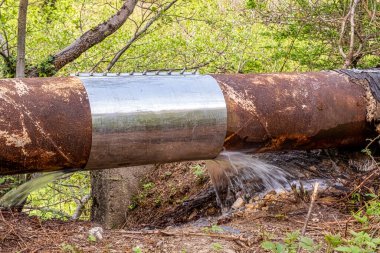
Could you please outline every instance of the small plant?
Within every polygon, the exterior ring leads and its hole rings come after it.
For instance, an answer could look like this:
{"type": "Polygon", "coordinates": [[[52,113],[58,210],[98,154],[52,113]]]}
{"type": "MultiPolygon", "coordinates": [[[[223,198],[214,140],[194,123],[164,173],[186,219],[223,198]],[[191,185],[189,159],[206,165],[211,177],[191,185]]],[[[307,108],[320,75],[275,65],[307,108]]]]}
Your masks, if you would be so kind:
{"type": "Polygon", "coordinates": [[[77,248],[73,245],[67,243],[63,243],[59,246],[61,246],[61,250],[64,252],[71,253],[78,253],[83,252],[77,248]]]}
{"type": "Polygon", "coordinates": [[[212,225],[210,229],[212,232],[217,233],[225,231],[222,229],[224,228],[219,227],[221,226],[216,225],[212,225]]]}
{"type": "Polygon", "coordinates": [[[358,232],[351,231],[350,233],[352,237],[343,241],[341,246],[334,248],[335,251],[340,252],[362,253],[366,253],[379,252],[380,248],[380,238],[374,238],[364,231],[358,232]]]}
{"type": "Polygon", "coordinates": [[[261,247],[266,250],[275,253],[295,253],[299,247],[305,251],[303,252],[318,252],[321,246],[319,244],[315,244],[313,240],[312,239],[308,237],[300,236],[300,235],[299,231],[293,231],[295,232],[287,233],[285,239],[284,237],[283,243],[279,242],[265,241],[261,244],[261,247]]]}
{"type": "Polygon", "coordinates": [[[135,253],[142,253],[142,249],[138,246],[137,246],[133,248],[132,247],[132,252],[135,253]]]}
{"type": "Polygon", "coordinates": [[[129,205],[128,206],[128,210],[132,211],[133,210],[137,207],[137,204],[134,202],[129,205]]]}
{"type": "Polygon", "coordinates": [[[318,252],[319,248],[320,250],[321,245],[317,244],[314,243],[313,239],[312,239],[308,237],[300,237],[299,242],[299,247],[309,252],[318,252]]]}
{"type": "Polygon", "coordinates": [[[155,184],[153,182],[150,182],[143,184],[143,189],[146,191],[148,191],[154,188],[155,184]]]}
{"type": "Polygon", "coordinates": [[[326,252],[328,253],[332,252],[332,250],[342,244],[342,239],[340,234],[335,234],[337,235],[331,234],[327,234],[324,239],[327,244],[327,248],[326,252]]]}
{"type": "Polygon", "coordinates": [[[262,242],[261,246],[264,250],[269,251],[275,253],[284,253],[289,251],[285,251],[285,245],[281,243],[277,242],[265,241],[263,242],[262,242]]]}
{"type": "Polygon", "coordinates": [[[163,197],[159,196],[155,198],[154,203],[156,207],[157,207],[161,206],[162,202],[162,198],[163,197]]]}
{"type": "Polygon", "coordinates": [[[219,243],[213,243],[212,242],[211,247],[213,251],[217,251],[218,252],[223,250],[223,246],[219,243]]]}
{"type": "Polygon", "coordinates": [[[206,233],[217,233],[225,231],[221,227],[217,225],[213,225],[210,227],[205,227],[201,229],[206,233]]]}
{"type": "Polygon", "coordinates": [[[365,214],[364,215],[362,211],[358,211],[360,212],[354,213],[352,215],[355,219],[355,220],[364,225],[366,225],[368,222],[368,218],[365,214]]]}
{"type": "Polygon", "coordinates": [[[206,179],[205,166],[199,165],[201,164],[197,164],[190,167],[191,168],[193,173],[196,177],[199,183],[205,182],[203,181],[206,179]]]}
{"type": "Polygon", "coordinates": [[[87,239],[88,241],[93,243],[97,241],[97,238],[92,234],[90,234],[87,239]]]}

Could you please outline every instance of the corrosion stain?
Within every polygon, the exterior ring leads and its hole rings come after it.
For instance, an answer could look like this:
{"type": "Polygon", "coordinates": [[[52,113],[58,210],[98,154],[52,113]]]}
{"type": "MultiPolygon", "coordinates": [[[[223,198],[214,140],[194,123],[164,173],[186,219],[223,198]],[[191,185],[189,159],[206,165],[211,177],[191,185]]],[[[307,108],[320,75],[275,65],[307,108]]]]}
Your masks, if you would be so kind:
{"type": "Polygon", "coordinates": [[[355,83],[345,76],[332,71],[323,72],[296,73],[254,74],[243,75],[235,74],[225,74],[213,75],[223,91],[227,105],[228,117],[227,127],[228,137],[225,142],[226,150],[253,149],[257,151],[263,151],[287,149],[336,147],[347,145],[355,145],[359,139],[365,140],[368,135],[366,128],[367,124],[366,91],[363,86],[355,83]],[[325,133],[335,133],[334,139],[325,133]]]}
{"type": "Polygon", "coordinates": [[[80,80],[73,77],[66,78],[41,78],[19,79],[0,79],[0,174],[8,174],[41,171],[48,171],[69,168],[83,168],[87,161],[91,146],[91,114],[87,94],[80,80]]]}

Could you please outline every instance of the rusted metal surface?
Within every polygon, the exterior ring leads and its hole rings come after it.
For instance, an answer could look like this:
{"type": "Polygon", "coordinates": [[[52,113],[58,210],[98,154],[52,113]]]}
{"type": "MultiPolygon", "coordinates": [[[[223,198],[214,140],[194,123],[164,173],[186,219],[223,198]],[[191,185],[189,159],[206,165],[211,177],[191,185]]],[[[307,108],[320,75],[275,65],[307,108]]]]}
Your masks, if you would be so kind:
{"type": "Polygon", "coordinates": [[[83,168],[86,164],[91,149],[91,115],[88,98],[85,90],[79,79],[74,77],[67,78],[42,78],[20,79],[0,79],[0,174],[7,174],[42,171],[49,171],[70,168],[83,168]]]}
{"type": "Polygon", "coordinates": [[[78,77],[56,78],[12,79],[0,80],[0,174],[58,170],[75,168],[96,169],[161,162],[196,159],[212,159],[222,148],[223,139],[226,135],[224,146],[227,150],[240,150],[260,152],[288,149],[309,149],[359,145],[374,134],[374,128],[369,123],[380,119],[378,102],[369,89],[374,86],[369,80],[373,79],[377,89],[377,72],[359,79],[341,72],[331,72],[236,75],[188,76],[165,77],[154,75],[99,77],[78,77]]]}
{"type": "Polygon", "coordinates": [[[371,132],[366,121],[366,113],[367,105],[365,88],[354,82],[346,75],[330,71],[328,72],[303,73],[260,74],[250,75],[213,75],[222,89],[226,99],[228,115],[228,128],[224,147],[228,150],[239,150],[248,149],[252,151],[259,152],[287,149],[304,149],[323,148],[358,145],[364,142],[371,132]]]}

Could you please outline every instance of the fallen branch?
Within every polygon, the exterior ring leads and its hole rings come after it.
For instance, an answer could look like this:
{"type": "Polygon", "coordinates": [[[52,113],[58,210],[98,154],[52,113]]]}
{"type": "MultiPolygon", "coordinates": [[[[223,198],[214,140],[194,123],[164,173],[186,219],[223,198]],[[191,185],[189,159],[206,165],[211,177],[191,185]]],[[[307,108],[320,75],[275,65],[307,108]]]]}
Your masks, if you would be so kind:
{"type": "Polygon", "coordinates": [[[124,234],[128,234],[149,235],[153,234],[165,236],[174,236],[178,237],[189,236],[193,236],[208,237],[224,239],[234,241],[239,241],[244,243],[250,247],[250,243],[249,239],[242,236],[236,236],[224,234],[214,233],[210,233],[190,232],[179,232],[177,233],[173,232],[169,232],[161,230],[156,230],[136,231],[132,231],[120,230],[118,231],[112,231],[112,232],[124,234]]]}
{"type": "MultiPolygon", "coordinates": [[[[302,229],[301,236],[304,236],[306,232],[307,227],[309,222],[313,207],[317,196],[318,192],[319,183],[317,181],[314,185],[314,189],[311,197],[311,201],[309,207],[305,222],[304,221],[304,225],[302,229]]],[[[297,253],[301,252],[301,249],[300,244],[297,251],[297,253]]]]}

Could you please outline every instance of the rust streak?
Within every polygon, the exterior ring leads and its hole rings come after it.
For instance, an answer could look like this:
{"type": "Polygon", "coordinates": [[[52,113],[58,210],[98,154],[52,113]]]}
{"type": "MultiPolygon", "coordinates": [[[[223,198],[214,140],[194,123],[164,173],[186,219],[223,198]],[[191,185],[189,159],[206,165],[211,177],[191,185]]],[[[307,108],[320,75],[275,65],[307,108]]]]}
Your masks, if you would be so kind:
{"type": "Polygon", "coordinates": [[[48,171],[69,168],[83,168],[87,161],[91,146],[91,114],[87,95],[79,79],[71,78],[41,78],[19,79],[6,79],[0,80],[0,174],[7,174],[40,171],[48,171]],[[50,89],[48,88],[50,84],[55,84],[50,89]]]}

